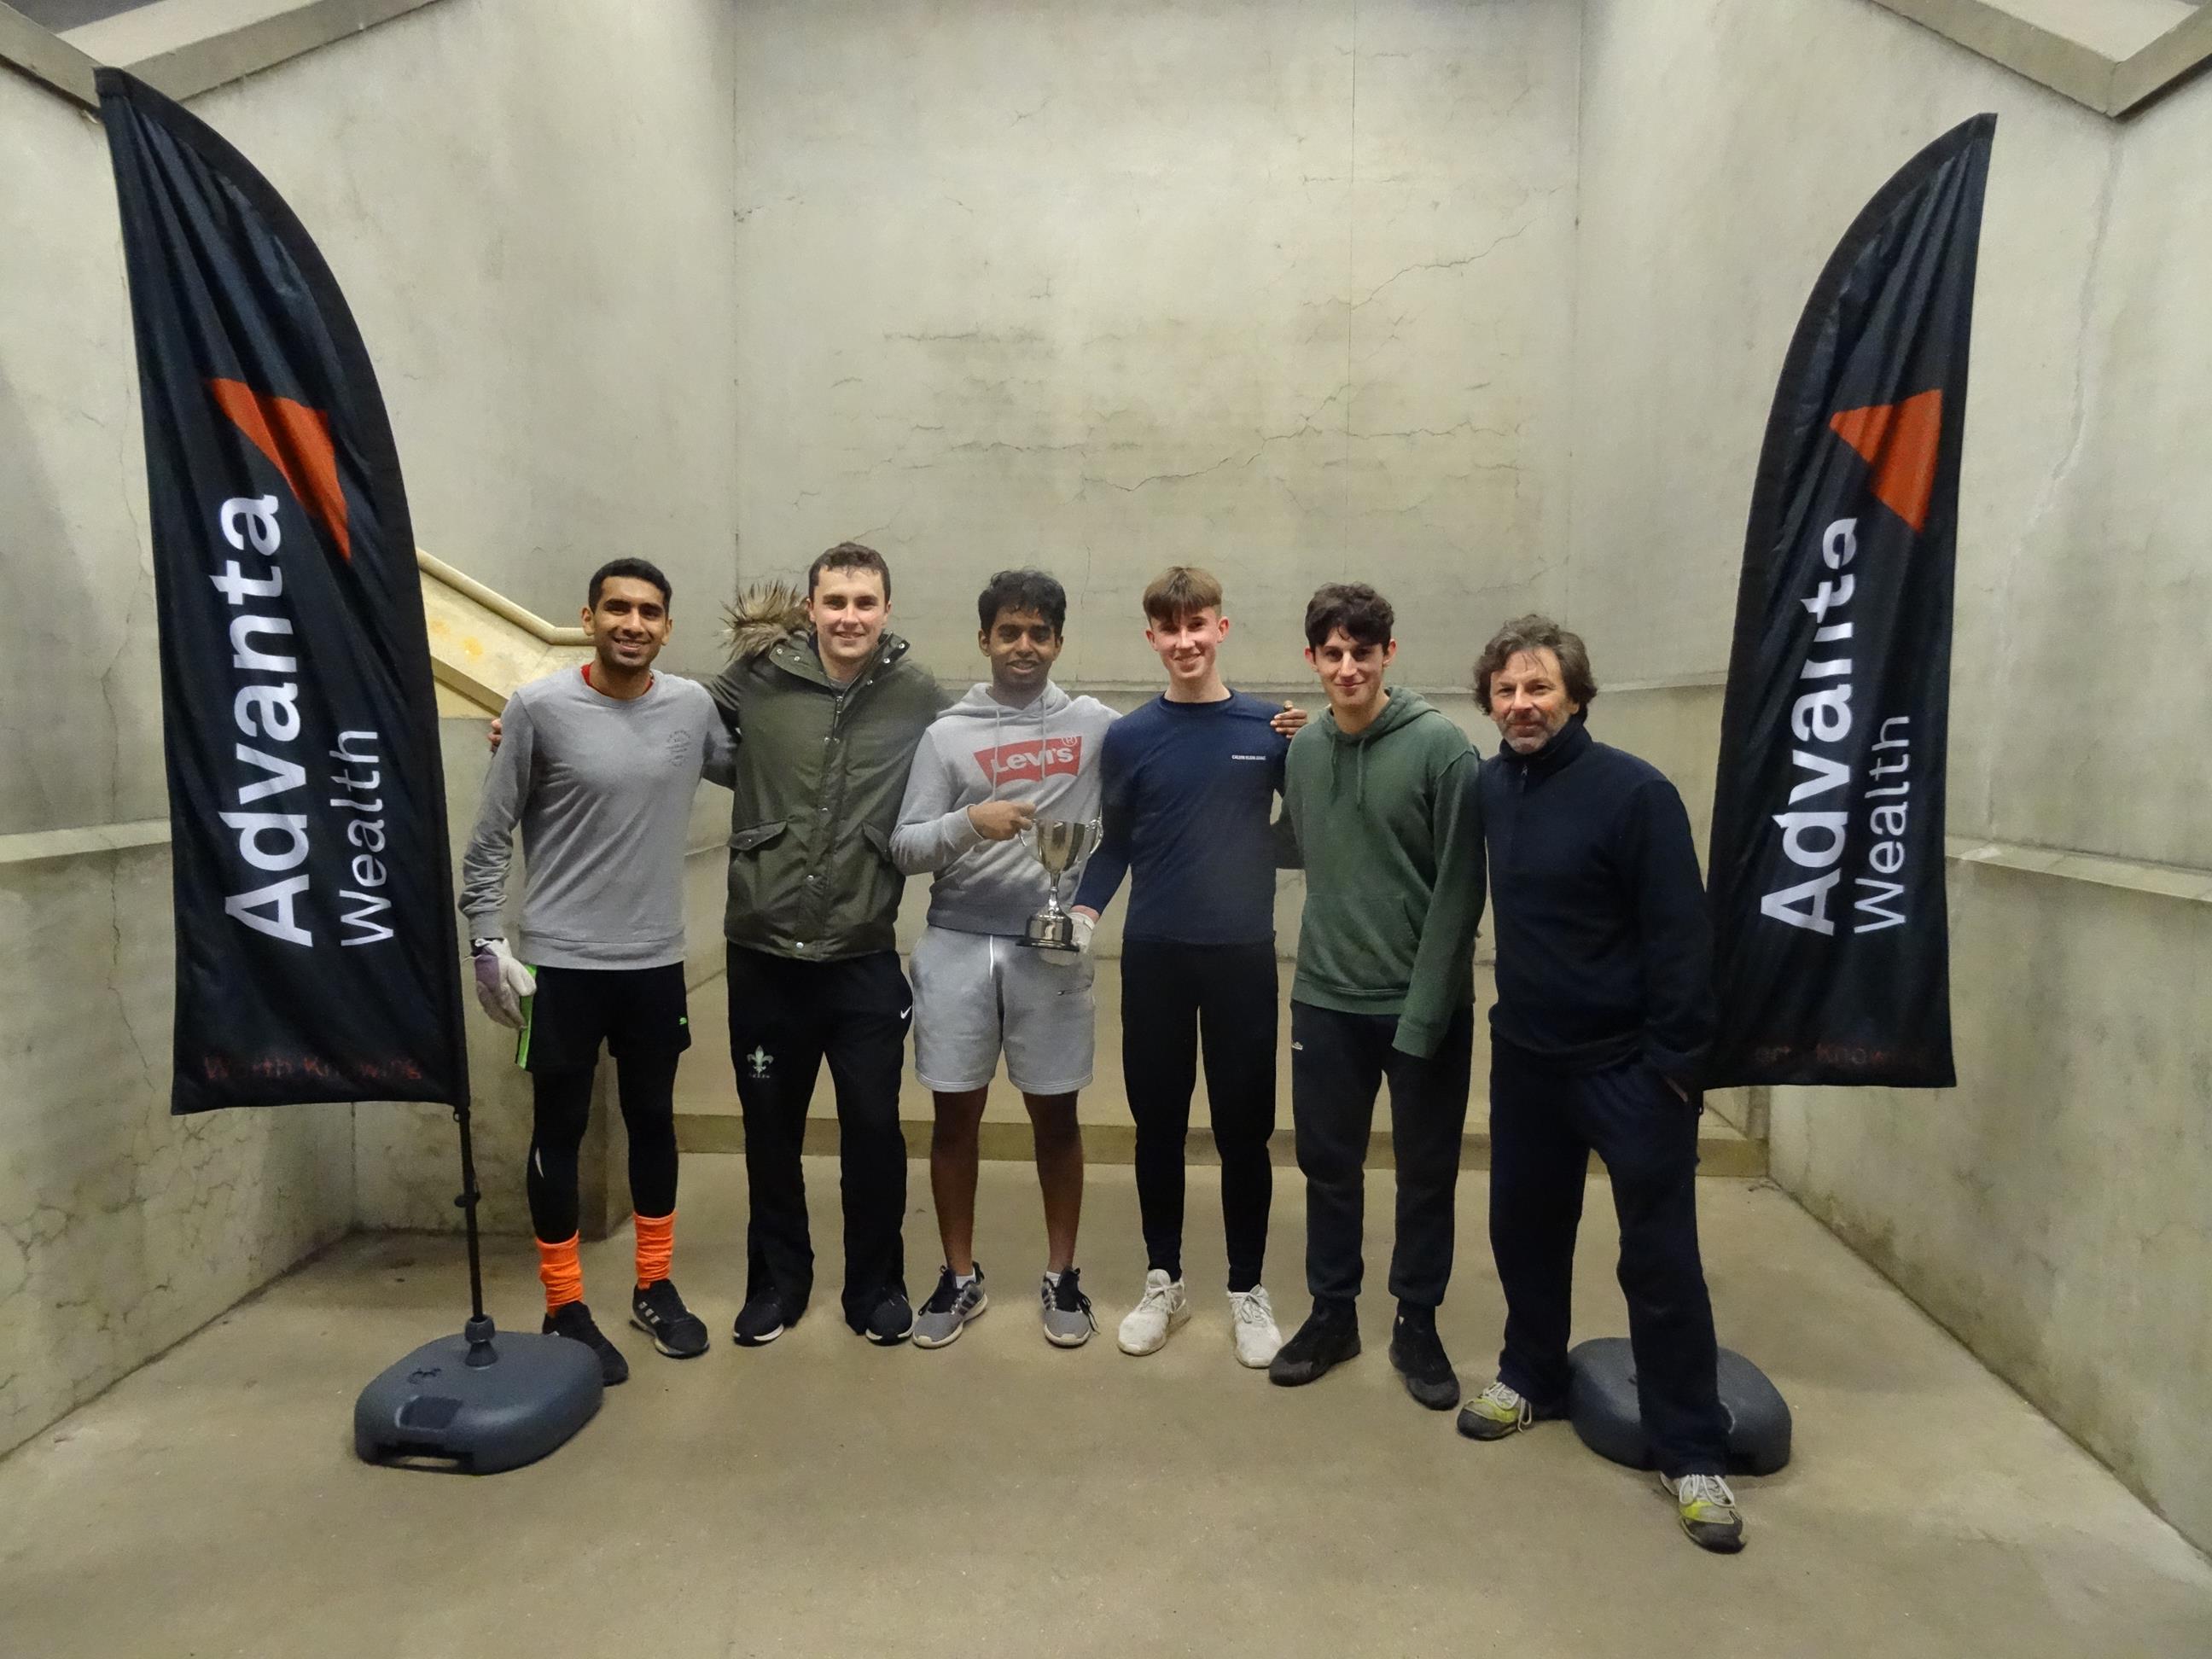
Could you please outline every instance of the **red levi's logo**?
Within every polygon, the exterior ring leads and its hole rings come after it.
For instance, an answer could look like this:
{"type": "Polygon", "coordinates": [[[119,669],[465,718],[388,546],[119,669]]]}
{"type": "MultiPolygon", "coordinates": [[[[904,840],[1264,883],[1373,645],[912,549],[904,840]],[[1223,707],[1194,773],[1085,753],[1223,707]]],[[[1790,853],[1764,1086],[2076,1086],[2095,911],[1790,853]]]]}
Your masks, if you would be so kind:
{"type": "Polygon", "coordinates": [[[1075,775],[1079,772],[1083,739],[1079,735],[1033,739],[975,751],[973,756],[988,780],[994,784],[1025,779],[1040,779],[1056,775],[1075,775]]]}

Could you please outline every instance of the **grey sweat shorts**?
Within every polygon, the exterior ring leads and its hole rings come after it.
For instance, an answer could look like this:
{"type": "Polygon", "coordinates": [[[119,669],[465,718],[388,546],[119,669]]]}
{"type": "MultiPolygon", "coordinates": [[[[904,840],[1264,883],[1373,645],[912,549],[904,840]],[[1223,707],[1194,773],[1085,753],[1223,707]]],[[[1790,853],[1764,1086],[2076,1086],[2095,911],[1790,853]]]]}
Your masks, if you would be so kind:
{"type": "Polygon", "coordinates": [[[1093,1078],[1095,962],[1087,953],[1066,966],[1046,961],[1045,952],[1022,945],[1012,937],[927,927],[916,943],[908,964],[914,998],[913,1027],[917,1073],[925,1086],[941,1092],[961,1092],[984,1087],[994,1078],[1003,1049],[1009,1081],[1025,1093],[1054,1096],[1086,1087],[1093,1078]]]}

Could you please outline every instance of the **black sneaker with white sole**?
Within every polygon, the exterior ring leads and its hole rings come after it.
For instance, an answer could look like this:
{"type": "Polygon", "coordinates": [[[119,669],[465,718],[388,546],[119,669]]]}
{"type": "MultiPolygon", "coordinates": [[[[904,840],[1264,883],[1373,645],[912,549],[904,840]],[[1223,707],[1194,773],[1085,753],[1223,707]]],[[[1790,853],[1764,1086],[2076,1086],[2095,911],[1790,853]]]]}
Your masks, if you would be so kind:
{"type": "Polygon", "coordinates": [[[750,1294],[738,1316],[733,1325],[732,1338],[738,1346],[750,1347],[763,1346],[773,1341],[798,1322],[801,1310],[790,1305],[773,1287],[750,1294]]]}
{"type": "Polygon", "coordinates": [[[913,1334],[915,1320],[909,1300],[902,1289],[890,1289],[882,1294],[858,1333],[877,1346],[892,1346],[903,1342],[913,1334]]]}
{"type": "Polygon", "coordinates": [[[703,1354],[709,1346],[708,1334],[703,1322],[688,1310],[670,1279],[665,1278],[635,1291],[631,1306],[631,1324],[649,1335],[659,1354],[674,1358],[690,1358],[703,1354]]]}
{"type": "Polygon", "coordinates": [[[630,1372],[625,1358],[598,1328],[587,1306],[582,1301],[566,1304],[544,1317],[541,1333],[558,1335],[580,1343],[591,1349],[599,1359],[604,1386],[614,1386],[627,1380],[630,1372]]]}

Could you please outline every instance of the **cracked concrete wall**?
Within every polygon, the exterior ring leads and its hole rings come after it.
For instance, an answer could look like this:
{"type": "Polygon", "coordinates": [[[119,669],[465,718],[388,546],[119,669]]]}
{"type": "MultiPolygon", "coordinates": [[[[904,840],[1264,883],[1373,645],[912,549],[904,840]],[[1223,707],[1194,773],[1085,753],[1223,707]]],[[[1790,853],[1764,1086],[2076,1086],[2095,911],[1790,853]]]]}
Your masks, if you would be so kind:
{"type": "MultiPolygon", "coordinates": [[[[257,161],[313,231],[354,307],[388,400],[422,544],[544,616],[572,620],[590,568],[620,553],[661,562],[678,588],[674,665],[710,663],[715,613],[731,589],[734,522],[731,66],[737,20],[718,0],[563,7],[558,26],[514,0],[447,0],[196,100],[191,106],[257,161]]],[[[355,1113],[343,1108],[231,1113],[181,1122],[166,1116],[171,973],[166,848],[33,863],[0,861],[0,1053],[9,1063],[0,1146],[0,1449],[33,1432],[347,1228],[356,1217],[355,1113]]],[[[0,836],[165,816],[154,614],[135,367],[106,147],[99,125],[29,80],[0,70],[0,240],[9,298],[0,308],[0,539],[18,595],[0,617],[0,653],[50,671],[16,676],[0,707],[0,836]]],[[[447,1114],[362,1107],[362,1192],[380,1222],[451,1224],[454,1139],[447,1114]]],[[[520,1186],[512,1080],[480,1032],[493,1119],[484,1174],[498,1222],[516,1223],[520,1186]]],[[[483,761],[471,732],[453,810],[465,824],[483,761]]]]}
{"type": "Polygon", "coordinates": [[[173,951],[167,848],[0,866],[0,1046],[8,1085],[0,1101],[0,1452],[15,1445],[347,1229],[353,1200],[353,1114],[343,1106],[169,1117],[168,1021],[173,951]]]}
{"type": "Polygon", "coordinates": [[[793,569],[843,536],[879,545],[898,569],[894,623],[949,682],[977,672],[972,596],[993,568],[1035,562],[1062,575],[1073,599],[1064,679],[1092,684],[1155,679],[1136,606],[1144,582],[1170,562],[1201,562],[1225,579],[1238,629],[1233,672],[1260,682],[1298,676],[1304,601],[1322,580],[1369,576],[1400,605],[1403,674],[1419,684],[1458,682],[1483,624],[1544,598],[1563,549],[1578,17],[1571,4],[1433,5],[1410,0],[1220,0],[1182,5],[786,2],[750,6],[738,62],[739,565],[747,576],[793,569]]]}
{"type": "MultiPolygon", "coordinates": [[[[1961,502],[1949,801],[1953,832],[2202,868],[2212,866],[2212,792],[2199,733],[2212,726],[2212,659],[2202,648],[2212,581],[2212,474],[2199,453],[2212,421],[2212,328],[2200,277],[2212,264],[2212,88],[2191,86],[2127,125],[2110,123],[1874,6],[1833,0],[1728,0],[1692,10],[1650,0],[1593,0],[1585,9],[1573,520],[1564,605],[1590,641],[1602,682],[1677,678],[1724,670],[1749,485],[1779,362],[1811,282],[1859,205],[1922,143],[1980,109],[2001,115],[1987,204],[1961,502]]],[[[2212,945],[2212,908],[2106,888],[1953,866],[1954,994],[1960,1089],[1944,1094],[1777,1090],[1771,1109],[1776,1177],[2201,1544],[2212,1539],[2212,1334],[2203,1291],[2212,1274],[2212,1060],[2195,981],[2212,945]]],[[[1708,757],[1717,740],[1719,693],[1627,693],[1654,747],[1708,757]]],[[[1682,781],[1710,800],[1711,759],[1682,781]]]]}

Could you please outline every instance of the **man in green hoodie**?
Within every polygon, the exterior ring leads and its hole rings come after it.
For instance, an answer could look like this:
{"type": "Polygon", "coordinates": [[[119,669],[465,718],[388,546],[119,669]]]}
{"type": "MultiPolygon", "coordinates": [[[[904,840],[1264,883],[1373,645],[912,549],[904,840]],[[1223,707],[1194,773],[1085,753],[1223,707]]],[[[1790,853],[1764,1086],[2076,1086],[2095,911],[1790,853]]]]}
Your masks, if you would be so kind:
{"type": "Polygon", "coordinates": [[[1314,720],[1290,746],[1284,804],[1305,862],[1307,887],[1291,1005],[1292,1107],[1299,1165],[1307,1180],[1307,1275],[1314,1310],[1269,1366],[1272,1382],[1291,1387],[1311,1382],[1361,1351],[1356,1307],[1361,1286],[1364,1164],[1376,1091],[1389,1079],[1396,1170],[1396,1235],[1389,1286],[1399,1303],[1389,1357],[1417,1402],[1439,1411],[1457,1405],[1461,1389],[1434,1324],[1453,1264],[1455,1189],[1469,1084],[1473,1017],[1472,961],[1484,896],[1484,854],[1475,778],[1480,763],[1464,732],[1415,693],[1384,684],[1396,651],[1391,605],[1369,586],[1330,584],[1316,591],[1305,612],[1306,654],[1329,698],[1329,719],[1314,720]]]}

